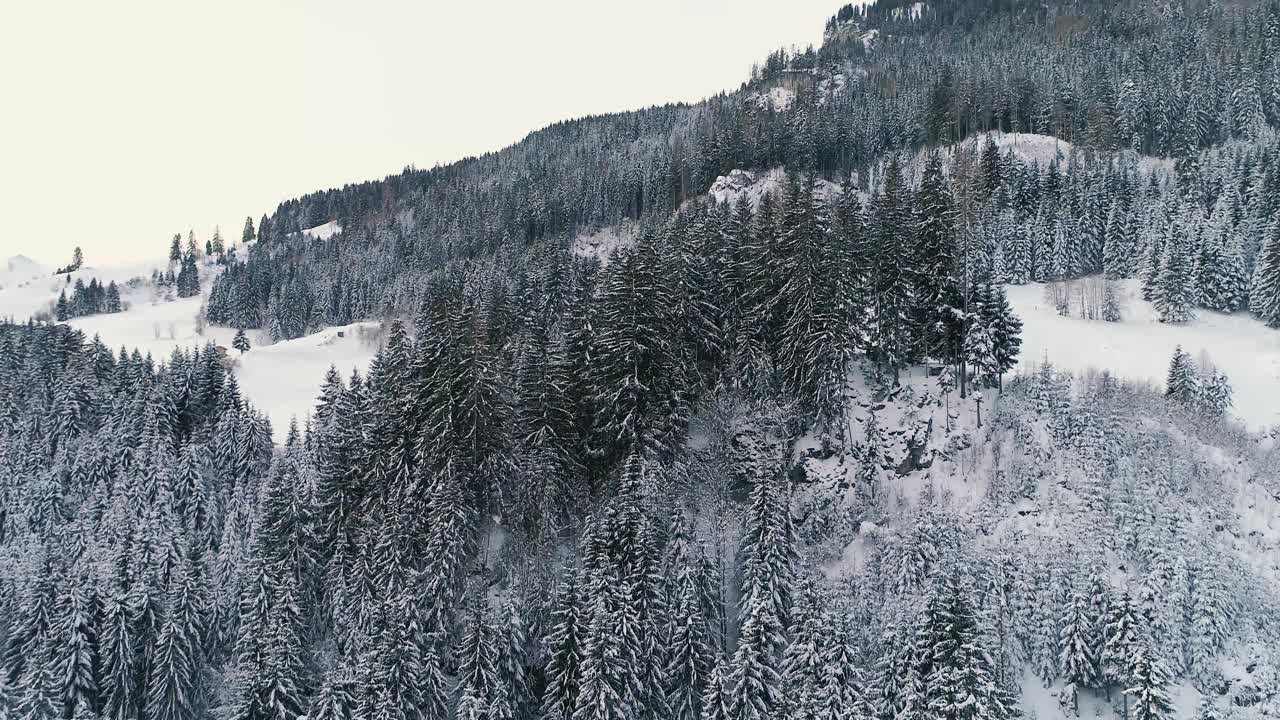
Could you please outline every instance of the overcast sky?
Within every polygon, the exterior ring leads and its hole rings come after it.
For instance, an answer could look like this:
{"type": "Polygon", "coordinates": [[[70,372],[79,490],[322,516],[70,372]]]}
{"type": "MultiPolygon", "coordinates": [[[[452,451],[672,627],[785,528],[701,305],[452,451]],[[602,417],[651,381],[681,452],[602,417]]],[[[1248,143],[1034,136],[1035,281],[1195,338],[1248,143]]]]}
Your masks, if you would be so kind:
{"type": "Polygon", "coordinates": [[[81,244],[91,265],[162,257],[171,234],[193,228],[202,241],[220,224],[225,235],[238,237],[246,214],[258,218],[286,198],[348,182],[382,177],[411,165],[427,167],[510,145],[529,132],[561,119],[702,97],[738,87],[753,64],[778,47],[819,43],[824,22],[841,0],[651,0],[623,3],[612,0],[551,0],[546,2],[253,0],[193,3],[162,0],[0,2],[0,205],[0,259],[20,252],[49,265],[67,262],[74,246],[81,244]]]}

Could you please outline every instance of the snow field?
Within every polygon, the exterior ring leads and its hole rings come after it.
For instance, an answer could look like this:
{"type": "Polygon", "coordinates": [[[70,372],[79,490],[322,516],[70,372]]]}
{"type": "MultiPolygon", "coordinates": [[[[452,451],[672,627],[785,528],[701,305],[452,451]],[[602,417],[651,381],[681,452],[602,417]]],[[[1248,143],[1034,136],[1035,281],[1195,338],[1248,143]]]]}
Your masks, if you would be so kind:
{"type": "Polygon", "coordinates": [[[1228,376],[1234,390],[1233,414],[1254,430],[1280,424],[1280,332],[1268,328],[1246,313],[1224,314],[1197,308],[1195,319],[1183,326],[1160,323],[1151,304],[1142,300],[1138,281],[1128,279],[1121,284],[1127,304],[1123,322],[1111,323],[1059,316],[1045,299],[1042,283],[1007,287],[1010,303],[1023,322],[1022,371],[1049,359],[1060,369],[1079,373],[1091,368],[1108,371],[1120,378],[1147,381],[1163,387],[1171,355],[1179,344],[1198,361],[1203,353],[1228,376]]]}
{"type": "MultiPolygon", "coordinates": [[[[326,329],[308,336],[271,345],[260,331],[248,331],[252,347],[243,355],[231,348],[235,328],[207,326],[198,332],[197,317],[202,314],[204,301],[218,266],[202,264],[203,295],[177,299],[169,287],[158,293],[148,284],[155,264],[140,263],[100,268],[86,267],[72,274],[71,285],[78,279],[118,283],[127,310],[121,313],[92,315],[70,319],[67,324],[83,332],[88,339],[96,336],[115,353],[124,348],[151,355],[156,362],[165,362],[174,349],[202,348],[208,342],[227,348],[243,396],[269,417],[276,442],[284,441],[291,416],[301,423],[313,409],[325,374],[332,364],[347,380],[355,369],[364,374],[379,346],[378,322],[365,322],[326,329]],[[128,280],[142,277],[147,283],[130,288],[128,280]]],[[[33,278],[13,284],[11,271],[0,276],[0,316],[20,322],[49,308],[67,283],[66,275],[54,276],[24,258],[9,261],[22,278],[33,272],[33,278]]]]}

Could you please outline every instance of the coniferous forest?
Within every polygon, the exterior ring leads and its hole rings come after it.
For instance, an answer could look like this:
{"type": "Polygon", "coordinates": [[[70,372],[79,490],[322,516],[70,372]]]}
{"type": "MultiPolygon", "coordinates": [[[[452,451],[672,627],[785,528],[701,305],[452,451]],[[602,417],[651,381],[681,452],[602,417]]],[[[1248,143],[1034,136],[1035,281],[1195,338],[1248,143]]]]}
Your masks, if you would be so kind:
{"type": "MultiPolygon", "coordinates": [[[[1280,4],[1274,1],[881,2],[836,10],[820,48],[771,54],[739,89],[701,102],[559,122],[498,153],[290,200],[243,231],[244,252],[223,257],[208,294],[207,321],[259,335],[279,341],[359,320],[384,320],[386,339],[367,372],[328,373],[310,416],[293,420],[281,445],[213,344],[154,359],[54,323],[0,324],[0,719],[226,720],[1005,720],[1016,717],[1261,718],[1280,715],[1280,587],[1274,519],[1280,508],[1280,449],[1229,419],[1232,391],[1226,376],[1178,348],[1162,389],[1099,371],[1073,376],[1024,353],[1006,285],[1085,278],[1134,279],[1166,323],[1186,323],[1200,311],[1243,312],[1280,327],[1280,4]],[[777,188],[720,202],[710,190],[731,171],[780,169],[777,188]],[[579,251],[583,232],[626,227],[630,238],[605,258],[579,251]],[[1034,159],[1009,140],[1016,133],[1057,138],[1064,152],[1034,159]],[[343,229],[321,240],[301,232],[332,221],[343,229]]],[[[58,319],[121,310],[119,294],[92,281],[58,303],[58,319]]],[[[195,238],[173,238],[170,273],[182,296],[200,294],[195,238]]]]}

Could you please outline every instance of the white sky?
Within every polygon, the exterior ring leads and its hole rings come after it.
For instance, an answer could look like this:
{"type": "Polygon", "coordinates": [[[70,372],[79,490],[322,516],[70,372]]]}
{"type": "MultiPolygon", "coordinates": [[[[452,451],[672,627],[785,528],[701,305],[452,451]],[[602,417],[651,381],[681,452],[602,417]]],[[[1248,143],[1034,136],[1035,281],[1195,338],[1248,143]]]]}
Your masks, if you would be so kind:
{"type": "Polygon", "coordinates": [[[4,1],[0,8],[0,257],[22,253],[51,266],[68,262],[73,246],[82,245],[90,264],[161,258],[172,234],[193,228],[202,242],[219,223],[225,236],[238,239],[246,214],[257,219],[280,201],[309,191],[387,175],[411,164],[427,167],[510,145],[529,132],[561,119],[702,97],[738,87],[752,66],[777,47],[820,43],[823,24],[843,0],[649,0],[624,4],[615,0],[551,0],[544,2],[329,0],[222,0],[205,4],[164,0],[54,0],[28,2],[4,1]]]}

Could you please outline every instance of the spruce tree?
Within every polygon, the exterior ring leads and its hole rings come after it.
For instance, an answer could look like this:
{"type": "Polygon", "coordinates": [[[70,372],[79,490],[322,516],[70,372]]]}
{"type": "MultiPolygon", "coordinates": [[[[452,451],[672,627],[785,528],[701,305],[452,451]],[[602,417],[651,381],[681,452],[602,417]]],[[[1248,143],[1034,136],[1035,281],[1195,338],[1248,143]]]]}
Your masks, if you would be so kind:
{"type": "Polygon", "coordinates": [[[1200,395],[1199,379],[1194,362],[1189,354],[1180,345],[1175,348],[1169,367],[1166,380],[1166,390],[1165,394],[1167,398],[1186,407],[1194,407],[1200,395]]]}
{"type": "Polygon", "coordinates": [[[1182,233],[1189,231],[1181,219],[1173,227],[1164,254],[1154,299],[1154,303],[1162,322],[1178,324],[1188,322],[1192,317],[1191,309],[1194,301],[1194,281],[1187,243],[1182,233]]]}
{"type": "Polygon", "coordinates": [[[934,151],[926,160],[913,218],[914,235],[911,241],[908,276],[910,285],[912,332],[918,344],[913,357],[933,356],[950,360],[959,355],[963,332],[960,279],[954,202],[948,182],[944,174],[941,155],[934,151]]]}
{"type": "Polygon", "coordinates": [[[871,259],[869,277],[872,292],[871,301],[874,319],[870,333],[873,354],[881,366],[888,366],[897,382],[901,366],[908,360],[910,289],[906,274],[910,222],[906,183],[903,177],[900,158],[895,154],[890,157],[885,173],[885,182],[873,202],[871,212],[875,229],[871,245],[871,259]]]}
{"type": "Polygon", "coordinates": [[[1174,711],[1172,700],[1168,693],[1169,676],[1157,654],[1145,642],[1139,641],[1133,649],[1130,661],[1130,683],[1125,692],[1132,700],[1133,720],[1164,720],[1172,716],[1174,711]]]}
{"type": "Polygon", "coordinates": [[[1270,327],[1280,327],[1280,221],[1273,221],[1266,241],[1258,257],[1250,291],[1250,309],[1259,319],[1270,327]]]}
{"type": "Polygon", "coordinates": [[[1095,687],[1099,679],[1099,654],[1101,649],[1096,646],[1097,638],[1095,632],[1096,621],[1091,615],[1091,605],[1084,591],[1081,587],[1073,592],[1061,625],[1059,642],[1060,654],[1059,664],[1062,669],[1065,680],[1079,689],[1095,687]]]}
{"type": "Polygon", "coordinates": [[[546,685],[542,699],[542,712],[544,717],[556,720],[570,720],[577,705],[580,675],[583,658],[585,626],[580,610],[579,585],[572,568],[566,570],[557,592],[552,629],[548,638],[550,656],[546,665],[546,685]]]}

